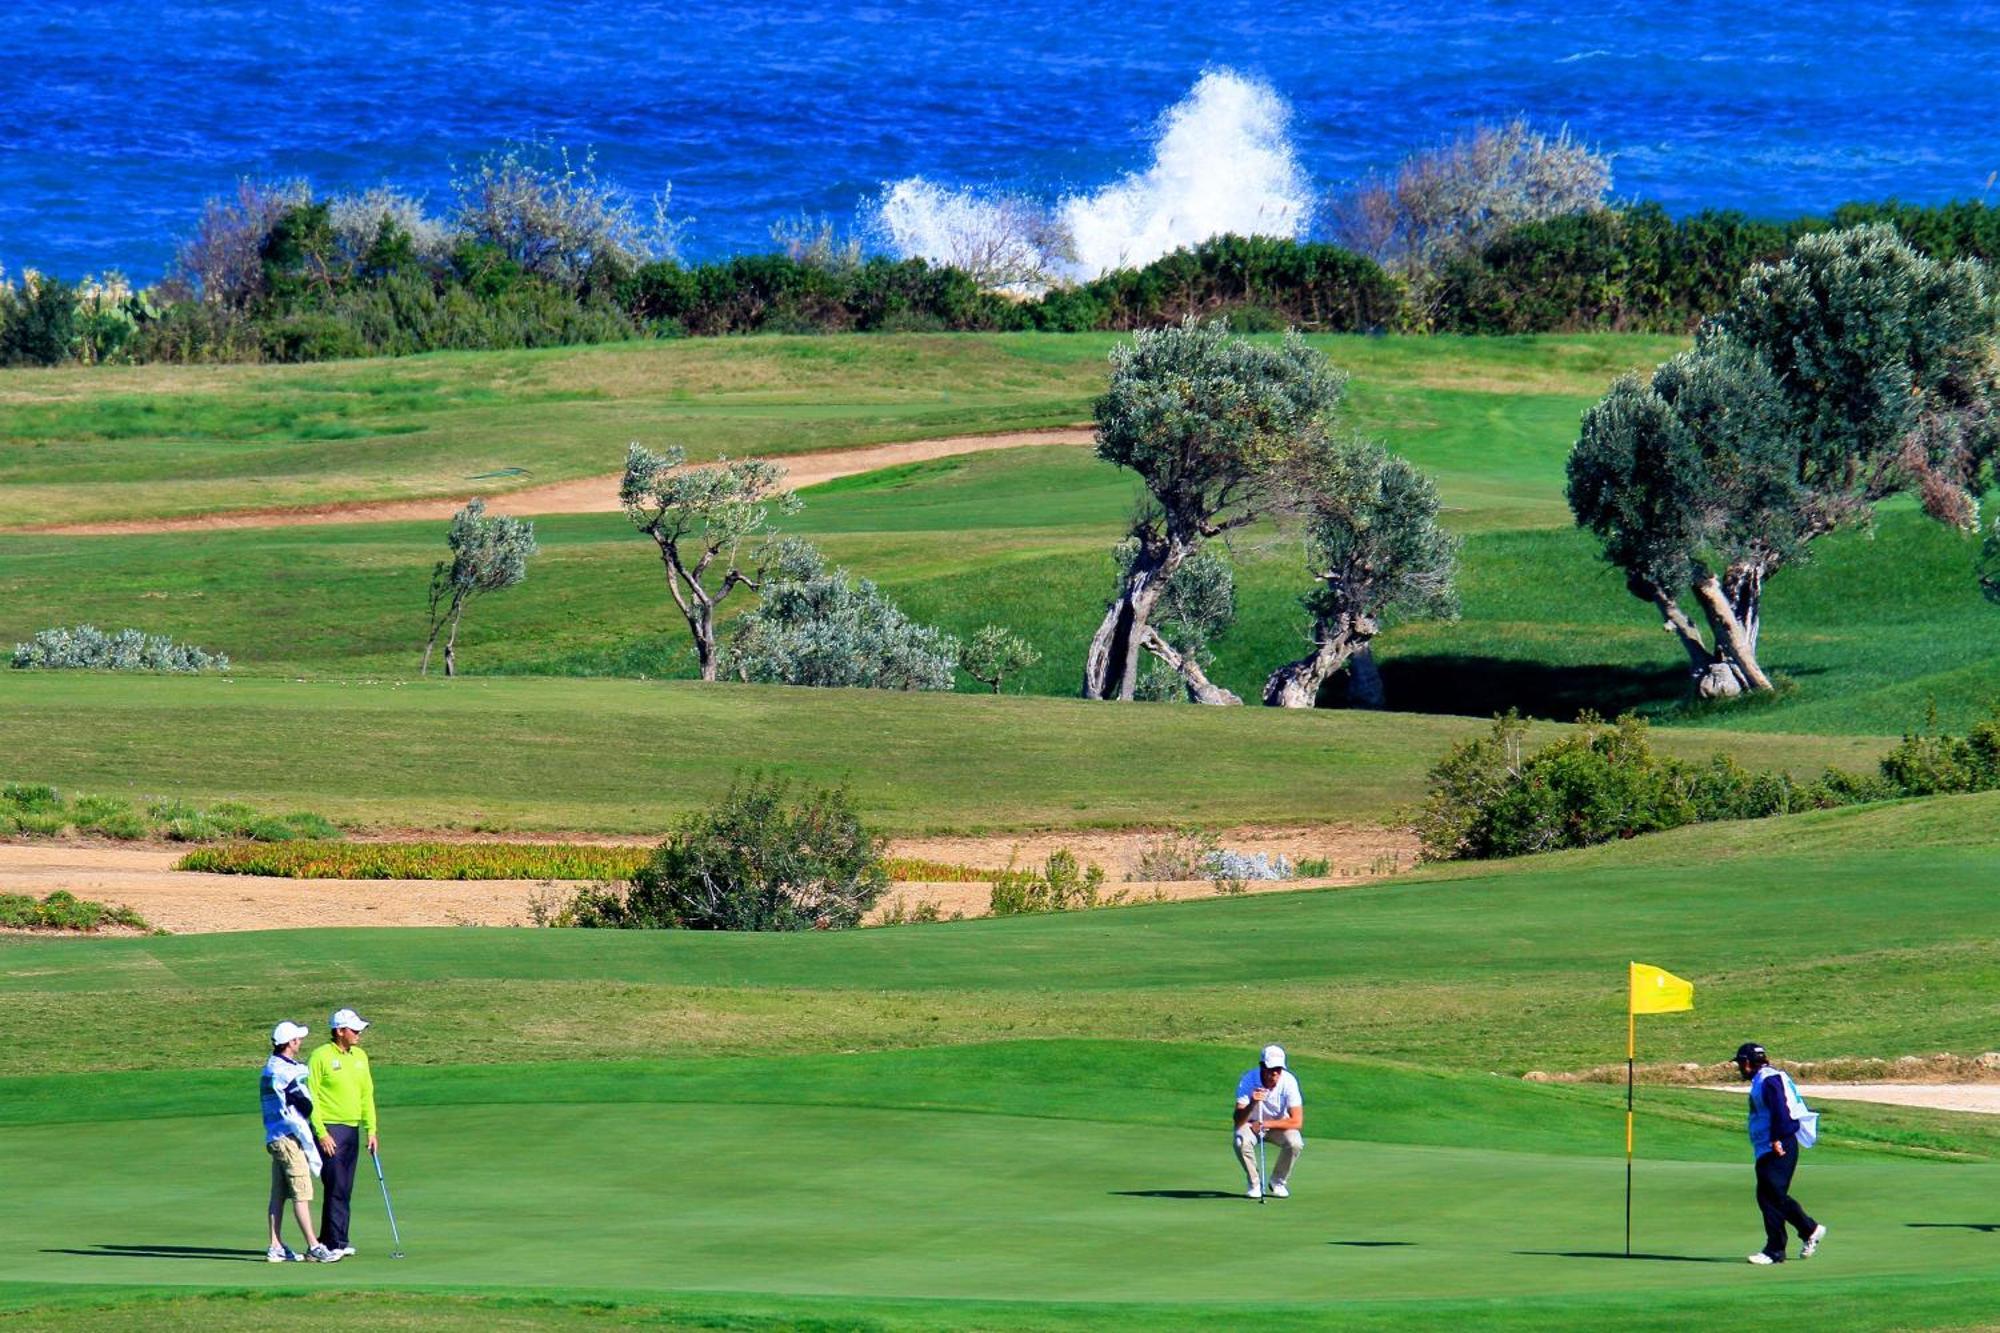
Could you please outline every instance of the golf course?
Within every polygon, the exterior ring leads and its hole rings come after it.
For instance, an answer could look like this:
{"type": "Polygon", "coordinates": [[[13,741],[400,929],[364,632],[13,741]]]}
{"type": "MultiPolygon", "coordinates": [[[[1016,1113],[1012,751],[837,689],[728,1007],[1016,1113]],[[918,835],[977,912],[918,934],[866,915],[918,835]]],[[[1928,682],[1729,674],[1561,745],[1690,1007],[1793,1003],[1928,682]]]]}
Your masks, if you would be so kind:
{"type": "MultiPolygon", "coordinates": [[[[297,930],[258,929],[257,912],[298,885],[246,875],[235,928],[214,934],[0,929],[0,1327],[216,1332],[273,1325],[432,1330],[1205,1328],[1252,1318],[1298,1328],[1733,1327],[1748,1319],[1836,1329],[1993,1328],[2000,1317],[2000,1117],[1813,1093],[1821,1133],[1794,1186],[1830,1235],[1811,1261],[1751,1267],[1761,1230],[1732,1050],[1749,1040],[1835,1084],[2000,1079],[2000,792],[1972,790],[1677,827],[1539,855],[1374,867],[1341,886],[1148,902],[1130,864],[1102,865],[1118,906],[793,932],[404,925],[392,909],[297,930]],[[368,1018],[386,1192],[363,1157],[351,1256],[334,1265],[264,1263],[265,1164],[254,1085],[279,1019],[307,1024],[309,1051],[347,1005],[368,1018]],[[1275,1041],[1305,1093],[1305,1147],[1287,1197],[1251,1202],[1224,1135],[1235,1080],[1275,1041]],[[1631,1253],[1625,1239],[1627,965],[1641,960],[1694,983],[1692,1011],[1638,1017],[1631,1253]]],[[[1348,379],[1341,420],[1428,475],[1457,548],[1458,616],[1391,620],[1372,644],[1388,707],[1257,708],[1266,675],[1307,643],[1309,574],[1298,525],[1268,516],[1229,534],[1233,613],[1206,670],[1249,708],[1076,697],[1143,486],[1086,443],[1114,334],[891,334],[672,340],[286,365],[106,366],[0,370],[0,645],[58,626],[134,627],[229,656],[227,671],[0,670],[0,782],[144,809],[230,804],[323,817],[352,839],[662,840],[751,774],[843,791],[871,836],[957,839],[972,866],[1013,865],[1019,840],[1223,829],[1247,853],[1261,827],[1409,830],[1442,758],[1515,709],[1535,747],[1576,735],[1579,714],[1640,716],[1659,755],[1804,786],[1829,771],[1867,775],[1908,736],[1968,733],[2000,698],[2000,617],[1972,572],[1977,542],[1896,495],[1771,579],[1761,606],[1769,696],[1697,701],[1684,654],[1570,514],[1564,472],[1584,414],[1625,371],[1648,371],[1688,342],[1655,334],[1307,338],[1348,379]],[[702,682],[655,546],[616,502],[632,441],[707,463],[750,456],[822,469],[777,526],[951,636],[1004,624],[1039,653],[993,692],[963,671],[939,691],[702,682]],[[473,498],[535,522],[526,578],[473,604],[456,636],[457,676],[421,675],[426,597],[450,521],[393,508],[473,498]],[[848,473],[841,450],[909,444],[907,462],[848,473]],[[583,499],[556,510],[508,507],[557,485],[583,499]]],[[[25,794],[0,845],[0,895],[66,888],[9,867],[8,852],[109,844],[83,817],[38,832],[25,794]]]]}

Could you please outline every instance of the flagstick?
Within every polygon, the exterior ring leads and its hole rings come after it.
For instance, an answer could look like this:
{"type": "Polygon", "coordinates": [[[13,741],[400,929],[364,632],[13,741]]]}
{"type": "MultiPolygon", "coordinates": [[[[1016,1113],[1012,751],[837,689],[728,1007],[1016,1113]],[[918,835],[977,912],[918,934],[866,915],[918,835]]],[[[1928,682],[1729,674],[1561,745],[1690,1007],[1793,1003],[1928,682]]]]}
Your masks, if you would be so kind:
{"type": "Polygon", "coordinates": [[[1625,1253],[1628,1259],[1631,1255],[1632,1168],[1633,1156],[1633,1114],[1636,1019],[1628,1003],[1628,1101],[1626,1121],[1626,1185],[1625,1208],[1625,1253]]]}

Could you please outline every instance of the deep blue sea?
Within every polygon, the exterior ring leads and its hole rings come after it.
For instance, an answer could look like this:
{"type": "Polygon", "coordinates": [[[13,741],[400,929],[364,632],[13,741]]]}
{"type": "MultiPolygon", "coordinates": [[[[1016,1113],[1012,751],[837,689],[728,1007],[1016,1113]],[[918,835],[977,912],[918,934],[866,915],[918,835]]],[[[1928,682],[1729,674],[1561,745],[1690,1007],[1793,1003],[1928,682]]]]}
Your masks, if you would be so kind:
{"type": "Polygon", "coordinates": [[[1851,199],[1980,197],[2000,163],[2000,6],[1857,3],[1733,6],[1630,0],[1610,4],[1253,0],[1097,5],[1030,0],[991,4],[566,0],[537,5],[489,0],[241,0],[0,0],[0,263],[72,275],[117,266],[144,280],[157,277],[202,201],[240,176],[307,177],[322,193],[395,181],[445,207],[453,167],[509,140],[536,138],[596,149],[599,172],[645,194],[669,182],[695,258],[767,247],[772,220],[802,211],[852,218],[860,200],[915,175],[945,190],[1012,191],[1051,200],[1100,192],[1134,172],[1189,198],[1229,188],[1230,128],[1186,127],[1176,158],[1158,161],[1161,119],[1209,70],[1231,70],[1289,108],[1282,141],[1314,196],[1477,121],[1522,113],[1615,153],[1615,192],[1685,210],[1714,205],[1785,216],[1851,199]]]}

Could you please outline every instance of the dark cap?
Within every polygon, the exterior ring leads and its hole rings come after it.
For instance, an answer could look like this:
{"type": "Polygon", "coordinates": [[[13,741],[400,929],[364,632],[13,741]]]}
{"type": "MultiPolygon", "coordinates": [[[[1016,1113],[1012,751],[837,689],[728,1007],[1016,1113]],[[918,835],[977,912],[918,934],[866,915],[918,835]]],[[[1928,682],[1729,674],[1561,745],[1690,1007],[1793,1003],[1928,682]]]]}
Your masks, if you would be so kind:
{"type": "Polygon", "coordinates": [[[1739,1046],[1733,1058],[1734,1063],[1764,1064],[1768,1062],[1765,1049],[1759,1044],[1752,1042],[1745,1042],[1739,1046]]]}

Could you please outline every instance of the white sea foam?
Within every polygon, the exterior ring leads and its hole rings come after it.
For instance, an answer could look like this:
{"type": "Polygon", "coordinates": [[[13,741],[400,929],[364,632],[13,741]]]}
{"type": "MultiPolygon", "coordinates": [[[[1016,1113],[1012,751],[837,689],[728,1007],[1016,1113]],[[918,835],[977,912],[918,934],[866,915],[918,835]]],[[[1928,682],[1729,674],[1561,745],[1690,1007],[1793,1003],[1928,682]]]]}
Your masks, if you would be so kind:
{"type": "Polygon", "coordinates": [[[1055,278],[1086,280],[1116,268],[1138,266],[1221,233],[1293,237],[1303,234],[1311,213],[1311,186],[1287,135],[1290,107],[1269,85],[1227,70],[1205,72],[1186,97],[1160,116],[1150,163],[1095,191],[1072,194],[1045,208],[1030,201],[913,177],[887,185],[874,218],[882,238],[896,254],[980,269],[982,264],[1008,280],[995,285],[1034,286],[1055,278]],[[1023,278],[1019,260],[1038,257],[1040,279],[1023,278]]]}

